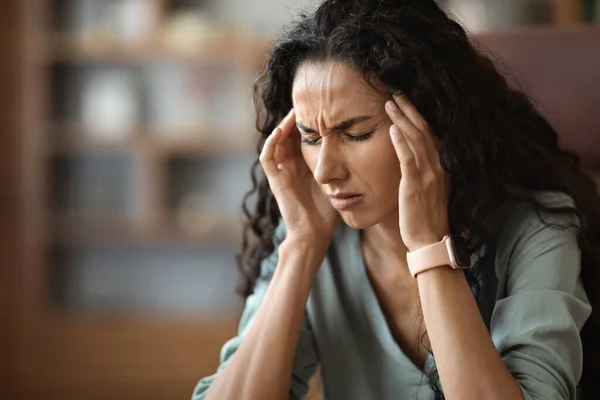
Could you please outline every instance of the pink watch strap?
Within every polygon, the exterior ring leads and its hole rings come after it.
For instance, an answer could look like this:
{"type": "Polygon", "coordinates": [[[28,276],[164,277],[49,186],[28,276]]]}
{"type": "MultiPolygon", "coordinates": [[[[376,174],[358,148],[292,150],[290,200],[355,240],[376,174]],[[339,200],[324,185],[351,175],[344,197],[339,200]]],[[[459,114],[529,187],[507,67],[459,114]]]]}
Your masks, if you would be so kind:
{"type": "Polygon", "coordinates": [[[452,252],[449,248],[449,236],[445,236],[440,242],[429,245],[412,252],[407,253],[407,259],[409,270],[412,276],[416,278],[418,274],[432,268],[444,266],[451,266],[452,268],[456,268],[455,262],[451,256],[452,252]]]}

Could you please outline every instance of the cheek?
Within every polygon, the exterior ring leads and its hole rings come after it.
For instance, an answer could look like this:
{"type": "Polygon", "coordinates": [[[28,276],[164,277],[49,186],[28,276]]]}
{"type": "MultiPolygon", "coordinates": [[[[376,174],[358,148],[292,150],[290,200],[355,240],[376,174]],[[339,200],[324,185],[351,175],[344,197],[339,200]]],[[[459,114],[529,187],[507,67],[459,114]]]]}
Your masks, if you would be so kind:
{"type": "Polygon", "coordinates": [[[397,192],[401,176],[400,164],[398,160],[394,149],[391,140],[385,140],[375,149],[373,149],[373,154],[370,158],[367,170],[369,175],[368,178],[374,191],[376,192],[378,197],[384,198],[388,197],[393,198],[397,198],[397,192]]]}
{"type": "Polygon", "coordinates": [[[314,173],[318,158],[318,150],[316,147],[312,148],[304,144],[301,144],[301,154],[309,168],[312,173],[314,174],[314,173]]]}
{"type": "Polygon", "coordinates": [[[395,157],[390,157],[389,154],[385,154],[379,153],[377,157],[372,159],[371,163],[369,164],[370,180],[377,183],[377,186],[384,188],[396,186],[399,184],[400,176],[401,175],[399,163],[395,157]]]}

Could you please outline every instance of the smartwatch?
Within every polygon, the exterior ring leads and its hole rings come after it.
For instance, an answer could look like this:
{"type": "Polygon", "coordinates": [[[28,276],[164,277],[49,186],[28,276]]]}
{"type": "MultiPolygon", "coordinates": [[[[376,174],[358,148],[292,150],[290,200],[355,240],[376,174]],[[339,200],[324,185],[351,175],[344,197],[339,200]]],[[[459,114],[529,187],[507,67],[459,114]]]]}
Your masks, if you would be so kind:
{"type": "Polygon", "coordinates": [[[446,235],[441,241],[421,248],[413,252],[407,252],[407,260],[410,273],[415,278],[420,273],[433,268],[445,266],[449,266],[454,269],[465,270],[470,268],[471,261],[466,240],[461,235],[446,235]]]}

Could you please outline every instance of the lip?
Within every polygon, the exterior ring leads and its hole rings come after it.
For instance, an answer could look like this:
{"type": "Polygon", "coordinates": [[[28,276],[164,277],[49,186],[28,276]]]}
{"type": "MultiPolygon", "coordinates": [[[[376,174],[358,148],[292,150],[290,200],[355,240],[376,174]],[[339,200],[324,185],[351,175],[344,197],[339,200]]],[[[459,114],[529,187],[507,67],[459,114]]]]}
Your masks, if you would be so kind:
{"type": "Polygon", "coordinates": [[[356,206],[364,199],[364,195],[360,194],[344,193],[338,193],[334,194],[329,194],[330,201],[332,205],[335,209],[342,210],[348,209],[356,206]]]}

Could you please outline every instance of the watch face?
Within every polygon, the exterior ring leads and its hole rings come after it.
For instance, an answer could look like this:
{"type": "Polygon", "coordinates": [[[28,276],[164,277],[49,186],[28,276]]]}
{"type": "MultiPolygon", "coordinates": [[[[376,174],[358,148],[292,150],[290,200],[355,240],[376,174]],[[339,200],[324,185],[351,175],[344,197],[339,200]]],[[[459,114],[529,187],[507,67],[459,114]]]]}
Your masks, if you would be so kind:
{"type": "Polygon", "coordinates": [[[463,237],[456,235],[451,236],[451,241],[456,261],[457,265],[461,267],[469,267],[471,262],[469,253],[467,243],[463,237]]]}

